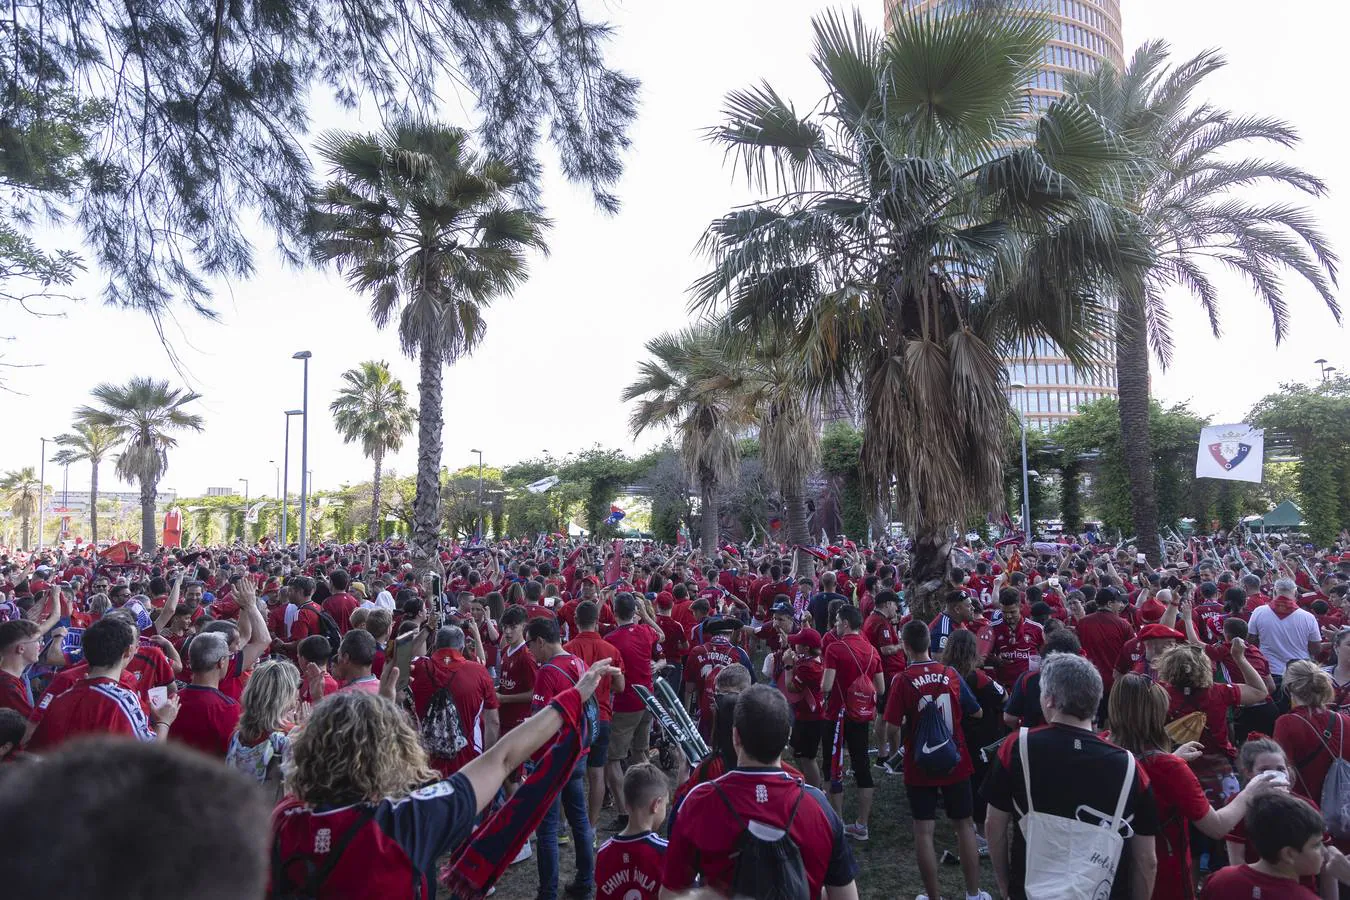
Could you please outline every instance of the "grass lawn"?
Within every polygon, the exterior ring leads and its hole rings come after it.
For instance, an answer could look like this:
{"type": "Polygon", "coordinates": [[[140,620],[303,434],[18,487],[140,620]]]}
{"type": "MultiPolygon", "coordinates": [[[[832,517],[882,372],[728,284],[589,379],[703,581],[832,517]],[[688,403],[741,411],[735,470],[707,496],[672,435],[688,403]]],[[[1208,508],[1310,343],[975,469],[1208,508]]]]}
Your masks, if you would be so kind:
{"type": "MultiPolygon", "coordinates": [[[[850,842],[859,873],[858,882],[860,896],[866,900],[910,900],[923,891],[914,856],[910,814],[901,778],[876,770],[876,795],[870,825],[870,839],[867,843],[850,842]]],[[[538,883],[534,858],[510,869],[497,886],[494,900],[533,900],[538,883]]],[[[939,875],[943,896],[951,900],[962,900],[964,892],[959,865],[941,866],[939,875]]],[[[948,824],[940,818],[936,840],[938,856],[945,849],[956,850],[955,834],[948,824]]],[[[562,873],[560,887],[570,879],[574,870],[572,846],[563,845],[560,855],[562,873]]],[[[982,863],[982,888],[994,894],[992,866],[985,859],[982,863]]],[[[601,843],[613,833],[604,828],[614,817],[608,808],[601,817],[601,843]]],[[[851,813],[854,809],[851,786],[846,793],[845,813],[851,813]]]]}

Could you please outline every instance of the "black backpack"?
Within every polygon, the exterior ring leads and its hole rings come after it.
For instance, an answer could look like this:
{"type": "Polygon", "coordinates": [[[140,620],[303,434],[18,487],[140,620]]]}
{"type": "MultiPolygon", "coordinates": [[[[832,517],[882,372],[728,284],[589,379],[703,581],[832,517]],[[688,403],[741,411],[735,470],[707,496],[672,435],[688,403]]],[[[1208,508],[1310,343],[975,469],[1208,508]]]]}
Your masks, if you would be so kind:
{"type": "Polygon", "coordinates": [[[311,860],[309,854],[297,854],[282,860],[279,836],[273,838],[271,883],[268,893],[269,900],[317,900],[324,884],[342,858],[343,853],[362,828],[374,818],[376,811],[375,804],[366,804],[355,820],[332,846],[331,850],[326,854],[321,864],[317,865],[311,860]],[[287,871],[298,860],[302,860],[305,869],[303,884],[295,887],[287,877],[287,871]]]}
{"type": "Polygon", "coordinates": [[[790,829],[806,791],[799,781],[799,793],[780,836],[773,840],[757,836],[750,826],[736,811],[723,791],[714,784],[714,789],[740,827],[741,835],[733,852],[734,870],[729,892],[731,896],[753,900],[811,900],[809,883],[800,851],[790,834],[790,829]]]}
{"type": "Polygon", "coordinates": [[[342,633],[335,619],[317,603],[312,601],[304,605],[303,609],[311,608],[318,614],[320,633],[329,641],[333,653],[337,653],[342,641],[342,633]]]}
{"type": "Polygon", "coordinates": [[[419,732],[423,746],[431,757],[443,759],[453,759],[468,743],[463,731],[459,713],[450,690],[456,673],[452,673],[446,685],[438,689],[430,700],[426,714],[422,717],[419,727],[419,732]]]}

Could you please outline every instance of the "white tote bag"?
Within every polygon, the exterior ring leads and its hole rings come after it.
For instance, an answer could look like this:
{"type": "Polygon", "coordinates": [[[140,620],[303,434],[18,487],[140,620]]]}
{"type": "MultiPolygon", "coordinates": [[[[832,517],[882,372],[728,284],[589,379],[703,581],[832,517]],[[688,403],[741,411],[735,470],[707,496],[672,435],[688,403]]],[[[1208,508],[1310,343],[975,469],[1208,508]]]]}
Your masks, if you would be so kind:
{"type": "Polygon", "coordinates": [[[1028,729],[1022,727],[1018,738],[1027,798],[1027,809],[1018,822],[1026,842],[1025,893],[1028,900],[1109,900],[1124,840],[1121,832],[1126,805],[1133,785],[1136,764],[1134,758],[1126,751],[1127,767],[1114,815],[1109,820],[1100,812],[1081,806],[1075,811],[1094,813],[1100,824],[1036,811],[1033,804],[1028,751],[1028,729]]]}

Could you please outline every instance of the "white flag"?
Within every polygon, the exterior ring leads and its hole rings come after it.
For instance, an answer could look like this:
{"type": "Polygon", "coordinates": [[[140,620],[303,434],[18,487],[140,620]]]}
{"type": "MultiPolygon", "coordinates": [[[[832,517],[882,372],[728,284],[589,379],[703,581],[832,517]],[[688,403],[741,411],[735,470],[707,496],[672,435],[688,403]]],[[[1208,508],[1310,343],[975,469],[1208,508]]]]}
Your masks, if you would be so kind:
{"type": "Polygon", "coordinates": [[[550,475],[526,485],[526,489],[532,493],[539,494],[547,491],[560,482],[560,477],[555,475],[550,475]]]}
{"type": "Polygon", "coordinates": [[[1260,483],[1263,479],[1264,431],[1243,423],[1204,427],[1200,433],[1195,476],[1229,480],[1246,481],[1260,483]]]}
{"type": "Polygon", "coordinates": [[[266,506],[266,501],[261,501],[256,503],[247,510],[245,521],[248,524],[258,524],[260,511],[266,506]]]}

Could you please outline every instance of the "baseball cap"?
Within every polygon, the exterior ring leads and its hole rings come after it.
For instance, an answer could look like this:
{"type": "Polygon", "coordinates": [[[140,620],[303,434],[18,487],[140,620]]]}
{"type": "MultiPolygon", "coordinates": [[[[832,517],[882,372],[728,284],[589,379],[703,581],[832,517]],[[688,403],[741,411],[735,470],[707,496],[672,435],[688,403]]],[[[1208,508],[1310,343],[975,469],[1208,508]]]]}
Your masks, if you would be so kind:
{"type": "Polygon", "coordinates": [[[771,608],[771,615],[795,615],[795,610],[791,604],[783,602],[779,602],[771,608]]]}
{"type": "Polygon", "coordinates": [[[804,627],[799,631],[787,637],[788,644],[794,646],[803,646],[818,650],[822,647],[822,639],[820,634],[814,629],[810,627],[804,627]]]}

